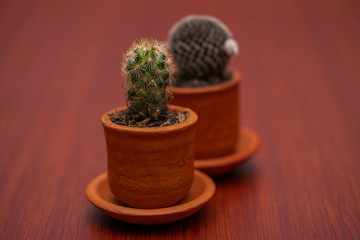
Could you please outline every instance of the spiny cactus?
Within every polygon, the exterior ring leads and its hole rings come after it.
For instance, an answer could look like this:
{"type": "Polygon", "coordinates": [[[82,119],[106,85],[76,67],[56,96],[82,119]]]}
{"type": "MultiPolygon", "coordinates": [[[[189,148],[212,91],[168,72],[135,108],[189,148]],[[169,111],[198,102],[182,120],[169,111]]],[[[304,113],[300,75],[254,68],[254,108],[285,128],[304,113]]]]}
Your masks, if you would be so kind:
{"type": "Polygon", "coordinates": [[[134,42],[124,57],[123,66],[123,71],[125,75],[127,90],[127,106],[132,117],[136,119],[157,119],[162,117],[167,111],[167,102],[171,97],[171,93],[166,90],[172,76],[172,58],[167,49],[165,44],[151,39],[145,39],[134,42]]]}
{"type": "Polygon", "coordinates": [[[212,78],[217,78],[224,79],[226,75],[226,68],[232,56],[233,56],[239,51],[236,43],[227,27],[220,21],[214,17],[191,15],[182,19],[173,26],[169,34],[169,40],[168,45],[170,50],[173,54],[175,62],[178,68],[177,77],[186,80],[195,79],[208,80],[212,78]]]}

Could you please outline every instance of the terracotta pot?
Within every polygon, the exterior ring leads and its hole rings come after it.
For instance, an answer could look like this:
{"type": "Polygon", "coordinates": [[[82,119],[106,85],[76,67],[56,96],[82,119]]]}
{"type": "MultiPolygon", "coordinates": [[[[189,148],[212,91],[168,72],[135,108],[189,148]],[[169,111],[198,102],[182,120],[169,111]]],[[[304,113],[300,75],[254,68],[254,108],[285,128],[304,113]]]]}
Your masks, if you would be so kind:
{"type": "Polygon", "coordinates": [[[235,151],[237,144],[239,132],[239,105],[238,107],[239,89],[241,76],[238,71],[233,71],[232,79],[222,84],[207,87],[191,88],[182,88],[172,87],[170,88],[174,96],[174,97],[171,101],[172,104],[189,107],[197,113],[199,118],[196,128],[195,155],[196,160],[218,157],[230,154],[235,151]]]}
{"type": "MultiPolygon", "coordinates": [[[[104,129],[106,142],[108,163],[108,176],[109,186],[113,194],[122,202],[130,206],[137,208],[157,208],[170,206],[175,204],[183,198],[188,192],[192,185],[194,174],[194,150],[195,124],[197,120],[197,115],[191,109],[175,106],[169,106],[170,111],[182,112],[186,111],[187,118],[184,122],[170,126],[161,127],[145,128],[130,127],[117,125],[110,120],[108,114],[114,112],[115,108],[102,116],[102,121],[104,129]]],[[[116,110],[121,111],[126,109],[126,107],[121,107],[116,110]]]]}

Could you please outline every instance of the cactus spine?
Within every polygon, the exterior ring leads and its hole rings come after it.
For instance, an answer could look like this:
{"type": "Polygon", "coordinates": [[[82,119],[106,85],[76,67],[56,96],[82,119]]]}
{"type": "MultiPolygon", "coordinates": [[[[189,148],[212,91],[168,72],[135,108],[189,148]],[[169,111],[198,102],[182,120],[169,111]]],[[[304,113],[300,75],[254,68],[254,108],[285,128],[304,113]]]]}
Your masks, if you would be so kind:
{"type": "Polygon", "coordinates": [[[172,77],[172,58],[167,49],[165,44],[151,39],[145,39],[134,42],[124,57],[123,66],[123,71],[125,75],[127,90],[127,106],[132,117],[136,119],[151,119],[149,120],[159,119],[167,113],[167,102],[171,97],[171,93],[166,90],[167,87],[172,77]]]}

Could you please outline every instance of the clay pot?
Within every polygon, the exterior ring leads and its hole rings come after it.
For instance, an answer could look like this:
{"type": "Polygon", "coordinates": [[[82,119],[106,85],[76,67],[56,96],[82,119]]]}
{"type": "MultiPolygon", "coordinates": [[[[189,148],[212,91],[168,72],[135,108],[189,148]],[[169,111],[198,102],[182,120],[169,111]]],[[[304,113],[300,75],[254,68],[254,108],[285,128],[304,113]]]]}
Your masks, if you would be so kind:
{"type": "Polygon", "coordinates": [[[179,105],[188,107],[194,110],[198,115],[199,119],[196,128],[195,153],[195,158],[198,160],[224,156],[232,153],[235,151],[237,144],[239,132],[239,105],[238,107],[239,89],[241,76],[238,71],[233,71],[231,80],[221,84],[212,86],[195,88],[182,88],[172,87],[170,88],[174,96],[171,102],[171,104],[179,105]]]}
{"type": "MultiPolygon", "coordinates": [[[[169,109],[174,112],[186,112],[187,119],[183,122],[175,125],[162,127],[144,128],[121,126],[111,122],[108,114],[115,111],[115,108],[101,116],[105,134],[108,163],[108,178],[110,190],[120,201],[130,206],[137,208],[157,208],[170,206],[175,204],[183,198],[188,192],[192,185],[194,176],[194,148],[195,126],[197,119],[196,113],[189,109],[176,106],[169,106],[169,109]]],[[[121,107],[116,110],[118,111],[126,110],[126,107],[121,107]]]]}

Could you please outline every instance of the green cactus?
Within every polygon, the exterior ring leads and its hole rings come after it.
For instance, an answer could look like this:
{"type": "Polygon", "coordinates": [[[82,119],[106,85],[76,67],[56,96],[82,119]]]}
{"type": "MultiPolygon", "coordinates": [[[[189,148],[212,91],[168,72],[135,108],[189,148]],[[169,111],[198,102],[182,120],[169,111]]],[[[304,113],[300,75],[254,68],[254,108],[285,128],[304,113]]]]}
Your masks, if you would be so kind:
{"type": "Polygon", "coordinates": [[[167,101],[173,96],[166,89],[171,80],[173,71],[172,58],[167,49],[166,44],[150,39],[145,39],[134,42],[124,57],[123,70],[125,76],[127,88],[127,106],[132,117],[139,120],[144,119],[156,120],[163,117],[167,112],[167,101]]]}

